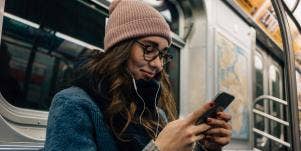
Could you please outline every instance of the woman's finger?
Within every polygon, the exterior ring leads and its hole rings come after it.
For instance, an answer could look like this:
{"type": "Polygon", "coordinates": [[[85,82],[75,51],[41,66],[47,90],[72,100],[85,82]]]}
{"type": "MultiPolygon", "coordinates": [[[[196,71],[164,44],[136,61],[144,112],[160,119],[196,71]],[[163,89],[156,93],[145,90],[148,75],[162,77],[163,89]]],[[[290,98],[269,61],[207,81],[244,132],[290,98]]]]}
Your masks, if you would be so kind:
{"type": "Polygon", "coordinates": [[[210,129],[204,133],[207,135],[214,136],[228,136],[226,137],[231,136],[232,132],[233,131],[222,128],[214,128],[210,129]]]}
{"type": "Polygon", "coordinates": [[[201,124],[193,126],[192,130],[194,134],[195,133],[197,135],[202,133],[210,129],[212,127],[210,125],[203,123],[205,124],[201,124]]]}
{"type": "Polygon", "coordinates": [[[196,110],[191,113],[186,117],[187,123],[188,124],[195,124],[200,117],[209,110],[215,106],[215,103],[213,102],[209,102],[204,105],[200,107],[196,110]]]}
{"type": "Polygon", "coordinates": [[[200,135],[196,135],[194,138],[193,142],[198,142],[204,139],[205,137],[205,135],[203,134],[198,134],[200,135]]]}
{"type": "Polygon", "coordinates": [[[225,112],[217,112],[217,118],[220,119],[221,119],[227,122],[231,120],[231,118],[232,118],[230,114],[225,112]]]}
{"type": "Polygon", "coordinates": [[[226,128],[227,124],[224,120],[217,119],[213,118],[208,118],[206,123],[212,126],[218,127],[222,127],[226,128]]]}
{"type": "Polygon", "coordinates": [[[232,128],[231,124],[228,123],[223,120],[211,118],[208,118],[207,120],[207,124],[212,126],[213,127],[219,127],[224,128],[230,130],[232,130],[232,128]]]}

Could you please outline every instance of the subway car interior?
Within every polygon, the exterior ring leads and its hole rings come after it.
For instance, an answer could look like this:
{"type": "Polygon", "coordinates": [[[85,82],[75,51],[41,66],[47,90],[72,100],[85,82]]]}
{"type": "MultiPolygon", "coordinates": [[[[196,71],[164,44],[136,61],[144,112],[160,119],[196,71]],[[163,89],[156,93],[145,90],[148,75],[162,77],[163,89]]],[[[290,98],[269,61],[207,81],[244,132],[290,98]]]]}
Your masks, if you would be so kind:
{"type": "MultiPolygon", "coordinates": [[[[172,31],[172,44],[168,51],[174,58],[164,69],[168,73],[176,103],[179,118],[183,117],[212,98],[221,91],[229,92],[235,96],[235,100],[226,111],[232,115],[231,123],[233,128],[232,141],[222,150],[247,150],[280,151],[284,150],[301,151],[300,132],[301,126],[301,5],[298,0],[153,0],[143,0],[159,11],[168,23],[172,31]]],[[[0,36],[1,40],[0,59],[0,150],[39,150],[43,148],[45,140],[48,112],[54,94],[61,90],[72,76],[72,71],[78,67],[85,57],[104,51],[104,39],[105,27],[108,17],[108,8],[112,0],[0,0],[0,36]]]]}

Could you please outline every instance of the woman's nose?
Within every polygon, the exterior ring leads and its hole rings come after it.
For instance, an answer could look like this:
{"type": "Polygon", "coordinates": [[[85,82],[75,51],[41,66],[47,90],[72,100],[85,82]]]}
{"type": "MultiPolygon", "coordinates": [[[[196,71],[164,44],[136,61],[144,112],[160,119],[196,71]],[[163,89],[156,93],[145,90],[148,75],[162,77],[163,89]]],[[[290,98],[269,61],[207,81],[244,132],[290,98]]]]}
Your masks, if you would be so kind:
{"type": "Polygon", "coordinates": [[[157,69],[159,71],[161,71],[163,68],[163,61],[162,58],[161,60],[159,56],[157,57],[153,60],[149,62],[150,66],[157,69]]]}

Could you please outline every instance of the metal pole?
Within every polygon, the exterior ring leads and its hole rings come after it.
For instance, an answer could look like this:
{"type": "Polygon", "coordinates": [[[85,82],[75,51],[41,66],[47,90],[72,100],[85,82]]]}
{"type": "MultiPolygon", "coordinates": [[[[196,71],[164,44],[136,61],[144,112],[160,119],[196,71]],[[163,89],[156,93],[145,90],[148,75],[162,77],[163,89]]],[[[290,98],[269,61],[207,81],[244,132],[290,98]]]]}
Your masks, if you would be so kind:
{"type": "Polygon", "coordinates": [[[277,17],[278,19],[278,25],[279,23],[282,38],[284,54],[284,70],[286,99],[288,102],[288,110],[290,114],[289,118],[290,126],[290,135],[292,150],[295,151],[301,151],[300,144],[300,140],[298,111],[297,94],[295,68],[295,62],[294,53],[292,49],[292,39],[290,34],[288,22],[282,0],[271,0],[274,9],[277,17]]]}
{"type": "MultiPolygon", "coordinates": [[[[1,39],[2,33],[2,29],[4,14],[4,12],[5,0],[0,0],[0,41],[1,39]]],[[[1,41],[0,43],[1,45],[1,41]]]]}

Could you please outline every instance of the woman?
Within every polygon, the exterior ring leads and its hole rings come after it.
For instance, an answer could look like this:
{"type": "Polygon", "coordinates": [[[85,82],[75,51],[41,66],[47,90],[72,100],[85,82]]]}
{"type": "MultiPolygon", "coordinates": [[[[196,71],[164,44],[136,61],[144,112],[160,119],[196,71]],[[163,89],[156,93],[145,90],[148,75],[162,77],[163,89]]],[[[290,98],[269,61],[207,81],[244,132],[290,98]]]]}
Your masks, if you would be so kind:
{"type": "Polygon", "coordinates": [[[214,106],[213,102],[207,103],[183,119],[175,119],[176,115],[174,100],[171,94],[171,89],[169,81],[163,67],[171,58],[167,51],[171,43],[171,34],[169,26],[159,12],[141,1],[135,0],[114,0],[109,8],[110,16],[106,28],[104,45],[105,53],[94,54],[80,66],[71,87],[63,90],[55,95],[50,109],[45,146],[45,150],[100,150],[109,151],[122,150],[139,151],[143,150],[150,151],[190,151],[196,146],[194,150],[219,150],[231,140],[231,127],[227,122],[232,118],[226,112],[219,112],[216,118],[209,118],[206,123],[196,125],[197,118],[214,106]],[[197,141],[201,145],[194,145],[197,141]]]}

